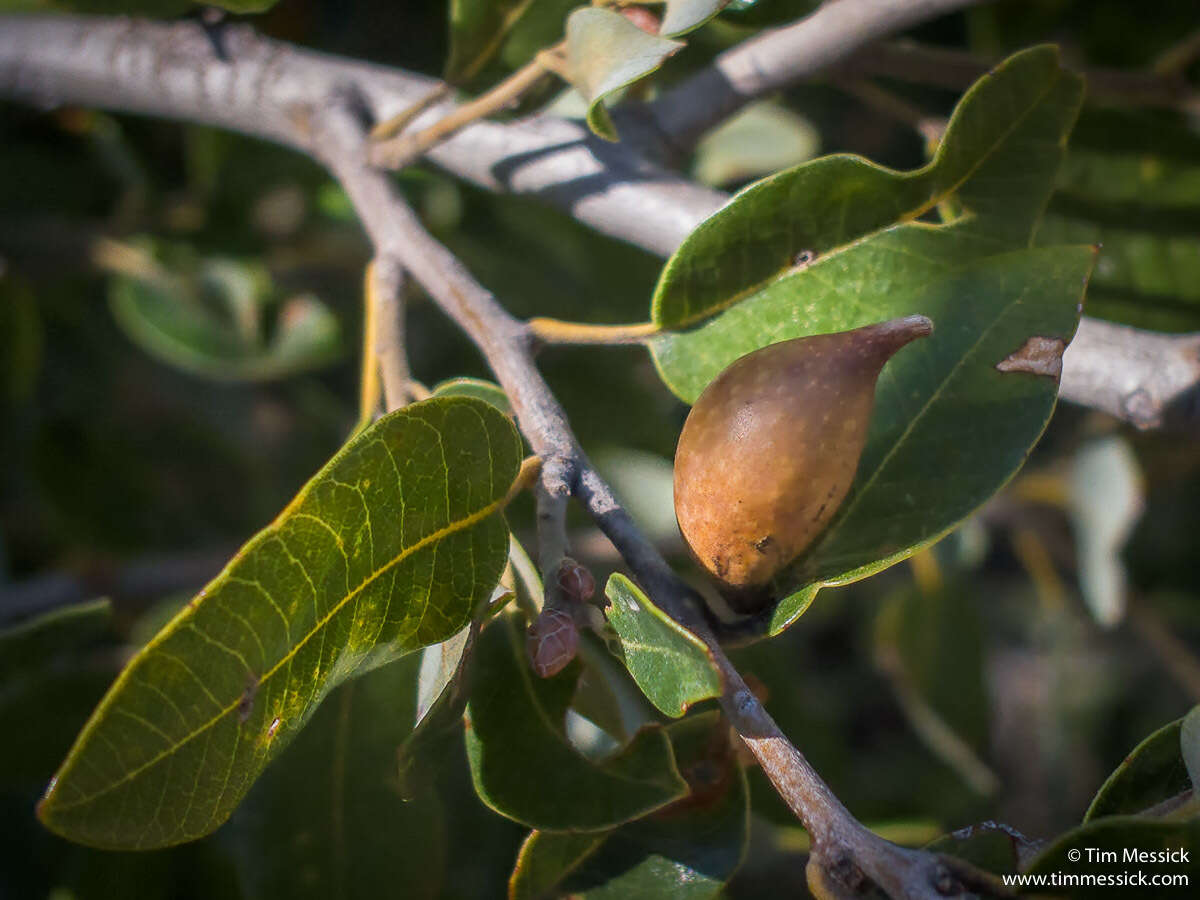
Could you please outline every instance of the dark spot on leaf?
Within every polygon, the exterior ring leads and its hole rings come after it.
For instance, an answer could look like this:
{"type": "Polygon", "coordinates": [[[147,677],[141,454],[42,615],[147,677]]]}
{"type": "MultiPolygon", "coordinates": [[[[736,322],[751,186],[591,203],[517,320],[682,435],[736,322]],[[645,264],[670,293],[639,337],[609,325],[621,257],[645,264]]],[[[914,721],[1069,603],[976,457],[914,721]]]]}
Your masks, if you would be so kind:
{"type": "Polygon", "coordinates": [[[817,258],[817,253],[811,250],[801,250],[793,256],[793,265],[800,268],[806,267],[814,262],[817,258]]]}
{"type": "Polygon", "coordinates": [[[243,724],[248,720],[251,714],[255,697],[257,692],[259,682],[258,678],[251,673],[247,674],[247,685],[240,698],[238,704],[238,714],[239,722],[243,724]]]}
{"type": "Polygon", "coordinates": [[[761,554],[766,554],[767,550],[773,542],[773,536],[768,535],[754,542],[753,547],[761,554]]]}
{"type": "Polygon", "coordinates": [[[1062,356],[1067,343],[1062,339],[1033,335],[1023,345],[996,365],[996,369],[1001,372],[1019,372],[1052,378],[1056,381],[1060,378],[1062,369],[1062,356]]]}

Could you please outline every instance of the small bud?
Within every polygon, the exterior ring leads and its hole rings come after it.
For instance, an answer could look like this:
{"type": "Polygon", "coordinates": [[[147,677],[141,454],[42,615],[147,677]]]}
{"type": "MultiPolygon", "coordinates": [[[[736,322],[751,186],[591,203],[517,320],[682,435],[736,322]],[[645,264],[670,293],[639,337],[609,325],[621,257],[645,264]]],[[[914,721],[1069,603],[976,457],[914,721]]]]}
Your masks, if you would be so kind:
{"type": "Polygon", "coordinates": [[[557,582],[567,600],[576,603],[585,603],[591,600],[595,592],[595,581],[593,575],[588,569],[569,557],[564,557],[558,572],[557,582]]]}
{"type": "Polygon", "coordinates": [[[548,678],[557,674],[573,660],[577,652],[579,637],[576,625],[570,614],[558,609],[547,608],[542,611],[527,631],[526,652],[534,670],[541,678],[548,678]]]}

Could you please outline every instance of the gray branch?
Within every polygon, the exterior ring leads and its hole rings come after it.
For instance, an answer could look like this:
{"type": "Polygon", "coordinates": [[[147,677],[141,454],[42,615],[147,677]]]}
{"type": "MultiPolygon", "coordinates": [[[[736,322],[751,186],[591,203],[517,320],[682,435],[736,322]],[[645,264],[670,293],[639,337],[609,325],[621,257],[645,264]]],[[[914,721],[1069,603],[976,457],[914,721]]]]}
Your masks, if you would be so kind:
{"type": "MultiPolygon", "coordinates": [[[[195,23],[158,24],[124,19],[0,16],[0,94],[45,107],[69,103],[216,125],[313,153],[312,136],[304,130],[302,110],[352,84],[373,120],[388,119],[428,94],[435,81],[398,70],[308,51],[262,37],[242,26],[212,32],[195,23]]],[[[636,156],[627,148],[595,139],[578,123],[550,117],[535,117],[511,123],[478,122],[430,152],[429,159],[453,174],[490,190],[537,196],[598,231],[661,255],[669,255],[692,229],[729,199],[725,194],[698,186],[636,156]]],[[[1200,380],[1196,335],[1170,336],[1108,325],[1085,317],[1065,360],[1062,397],[1098,409],[1142,427],[1197,419],[1195,405],[1187,402],[1200,380]]],[[[742,97],[772,82],[766,67],[755,82],[756,67],[788,61],[785,81],[832,63],[883,33],[920,20],[914,9],[927,16],[947,11],[965,0],[926,0],[908,5],[870,0],[836,0],[798,24],[775,32],[734,67],[742,97]]],[[[703,73],[676,89],[682,99],[698,96],[703,73]]],[[[414,123],[418,128],[444,114],[451,104],[434,105],[414,123]]],[[[694,117],[681,114],[677,120],[660,119],[659,127],[682,129],[694,117]]],[[[666,116],[666,98],[654,107],[656,116],[666,116]]]]}
{"type": "Polygon", "coordinates": [[[739,44],[718,56],[714,63],[672,89],[651,105],[651,115],[658,129],[677,148],[691,147],[705,132],[747,104],[779,90],[846,58],[849,54],[884,37],[983,0],[833,0],[823,4],[807,18],[788,26],[772,30],[739,44]]]}

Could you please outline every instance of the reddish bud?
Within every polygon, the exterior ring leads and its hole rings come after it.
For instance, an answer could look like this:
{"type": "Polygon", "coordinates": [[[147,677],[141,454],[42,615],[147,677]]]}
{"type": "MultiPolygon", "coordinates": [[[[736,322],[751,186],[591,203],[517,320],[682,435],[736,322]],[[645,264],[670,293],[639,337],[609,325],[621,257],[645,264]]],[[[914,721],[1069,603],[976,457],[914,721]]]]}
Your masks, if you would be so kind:
{"type": "Polygon", "coordinates": [[[588,569],[569,557],[565,557],[560,566],[557,579],[558,585],[568,601],[579,603],[587,603],[595,594],[595,579],[588,569]]]}
{"type": "Polygon", "coordinates": [[[620,9],[620,14],[643,31],[652,35],[659,35],[660,19],[646,8],[639,6],[632,6],[620,9]]]}
{"type": "Polygon", "coordinates": [[[577,651],[579,639],[577,627],[571,615],[561,610],[548,608],[543,610],[527,632],[526,651],[534,671],[542,678],[548,678],[557,674],[573,660],[577,651]]]}

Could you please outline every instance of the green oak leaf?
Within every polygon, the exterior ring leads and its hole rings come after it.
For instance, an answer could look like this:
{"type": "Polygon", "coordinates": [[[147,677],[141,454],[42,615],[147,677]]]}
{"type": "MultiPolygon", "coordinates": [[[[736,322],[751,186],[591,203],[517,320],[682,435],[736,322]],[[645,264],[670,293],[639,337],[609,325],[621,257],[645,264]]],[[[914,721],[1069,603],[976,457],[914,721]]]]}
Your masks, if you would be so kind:
{"type": "Polygon", "coordinates": [[[623,900],[630,897],[665,897],[700,900],[717,896],[739,865],[746,849],[749,830],[749,803],[745,776],[733,757],[719,715],[714,712],[672,723],[668,728],[679,763],[693,783],[691,796],[662,811],[600,834],[533,832],[523,845],[509,885],[511,900],[534,900],[555,890],[590,900],[623,900]]]}
{"type": "MultiPolygon", "coordinates": [[[[1081,102],[1082,81],[1060,68],[1055,47],[1040,47],[1017,54],[975,84],[958,104],[934,159],[922,169],[902,174],[849,155],[826,156],[762,180],[742,191],[689,235],[664,267],[652,301],[652,320],[664,329],[685,329],[730,307],[756,303],[759,318],[787,319],[796,330],[812,311],[811,293],[821,297],[826,280],[812,262],[847,254],[874,241],[892,237],[892,265],[858,268],[855,283],[842,293],[882,293],[922,277],[922,259],[934,252],[942,260],[961,261],[1026,246],[1051,192],[1067,138],[1081,102]],[[956,214],[951,223],[939,226],[921,220],[938,207],[956,214]],[[902,264],[904,255],[918,265],[911,273],[902,264]],[[776,301],[762,309],[764,294],[776,301]]],[[[745,350],[684,367],[679,358],[690,355],[699,335],[688,332],[660,338],[651,345],[664,380],[684,400],[692,403],[709,380],[745,350]]],[[[728,323],[722,329],[732,341],[742,337],[728,323]]]]}
{"type": "Polygon", "coordinates": [[[640,588],[623,575],[616,573],[609,578],[605,592],[612,605],[606,612],[608,620],[619,636],[626,666],[645,694],[660,711],[675,718],[683,716],[691,704],[720,695],[720,679],[707,649],[702,641],[655,606],[640,588]]]}
{"type": "Polygon", "coordinates": [[[281,300],[273,296],[269,274],[261,267],[229,259],[211,258],[195,262],[182,262],[169,269],[150,263],[138,274],[119,274],[111,280],[109,295],[111,312],[130,340],[156,359],[191,373],[219,380],[257,380],[278,378],[328,363],[340,356],[340,328],[332,310],[307,293],[281,300]]]}
{"type": "Polygon", "coordinates": [[[431,391],[431,396],[437,397],[448,396],[461,396],[474,397],[489,403],[510,417],[514,414],[508,396],[500,386],[487,380],[463,376],[439,382],[431,391]]]}
{"type": "Polygon", "coordinates": [[[1124,758],[1119,766],[1113,771],[1094,797],[1083,819],[1085,823],[1105,817],[1138,814],[1191,788],[1192,784],[1181,749],[1181,728],[1184,718],[1167,724],[1147,737],[1124,758]]]}
{"type": "Polygon", "coordinates": [[[105,848],[140,849],[175,844],[205,835],[223,823],[267,764],[301,729],[330,690],[347,679],[424,646],[446,640],[465,625],[499,580],[507,554],[509,534],[500,513],[520,466],[521,446],[512,421],[478,399],[448,398],[425,401],[390,414],[355,436],[300,492],[271,525],[262,531],[130,662],[87,723],[40,804],[39,815],[48,828],[75,841],[105,848]]]}
{"type": "Polygon", "coordinates": [[[984,634],[981,619],[967,584],[953,581],[935,588],[905,587],[888,596],[875,619],[874,654],[877,666],[884,671],[912,728],[931,750],[953,767],[978,794],[987,795],[996,791],[995,777],[981,760],[987,748],[989,706],[984,671],[984,634]]]}
{"type": "Polygon", "coordinates": [[[567,742],[563,722],[581,670],[577,661],[552,678],[537,678],[525,658],[524,637],[512,616],[501,616],[485,629],[475,649],[473,686],[468,708],[467,751],[476,791],[482,801],[498,813],[533,828],[556,831],[595,831],[607,829],[654,811],[685,795],[688,787],[679,774],[666,733],[660,727],[645,728],[614,755],[598,765],[585,757],[567,742]]]}
{"type": "Polygon", "coordinates": [[[1058,188],[1037,236],[1040,244],[1088,242],[1102,247],[1089,295],[1089,314],[1157,331],[1188,331],[1200,328],[1200,137],[1179,116],[1161,111],[1092,109],[1082,115],[1058,179],[1058,188]]]}
{"type": "MultiPolygon", "coordinates": [[[[937,540],[987,500],[1018,471],[1049,420],[1057,397],[1059,357],[1075,331],[1086,280],[1095,255],[1091,247],[1025,250],[993,256],[880,299],[872,316],[883,319],[922,311],[936,322],[934,337],[895,356],[877,383],[875,409],[855,479],[839,511],[816,542],[777,581],[777,595],[786,597],[773,612],[769,630],[776,634],[796,619],[822,586],[850,583],[876,573],[937,540]],[[1036,363],[1025,368],[1024,353],[1046,349],[1048,368],[1040,375],[1036,363]]],[[[826,310],[826,317],[812,324],[815,331],[840,331],[863,324],[861,308],[848,304],[826,310]]],[[[834,284],[844,284],[835,270],[828,274],[834,284]]],[[[886,240],[872,244],[886,255],[886,240]]]]}
{"type": "Polygon", "coordinates": [[[569,79],[588,104],[587,122],[592,131],[603,138],[613,141],[618,139],[614,125],[603,104],[606,96],[644,77],[659,68],[664,60],[685,46],[682,42],[668,40],[645,32],[620,14],[606,9],[586,7],[577,10],[568,17],[566,28],[566,63],[569,79]]]}
{"type": "Polygon", "coordinates": [[[0,792],[13,788],[35,796],[50,775],[53,765],[69,747],[76,731],[101,696],[117,669],[115,646],[111,636],[111,609],[109,601],[101,599],[64,607],[0,630],[0,733],[10,736],[0,746],[0,792]]]}
{"type": "Polygon", "coordinates": [[[263,773],[229,822],[226,834],[250,897],[326,900],[391,896],[401,883],[405,900],[439,897],[447,849],[439,799],[426,782],[419,791],[402,792],[396,780],[396,747],[406,739],[412,727],[417,658],[415,654],[337,687],[317,710],[309,724],[284,754],[263,773]]]}

